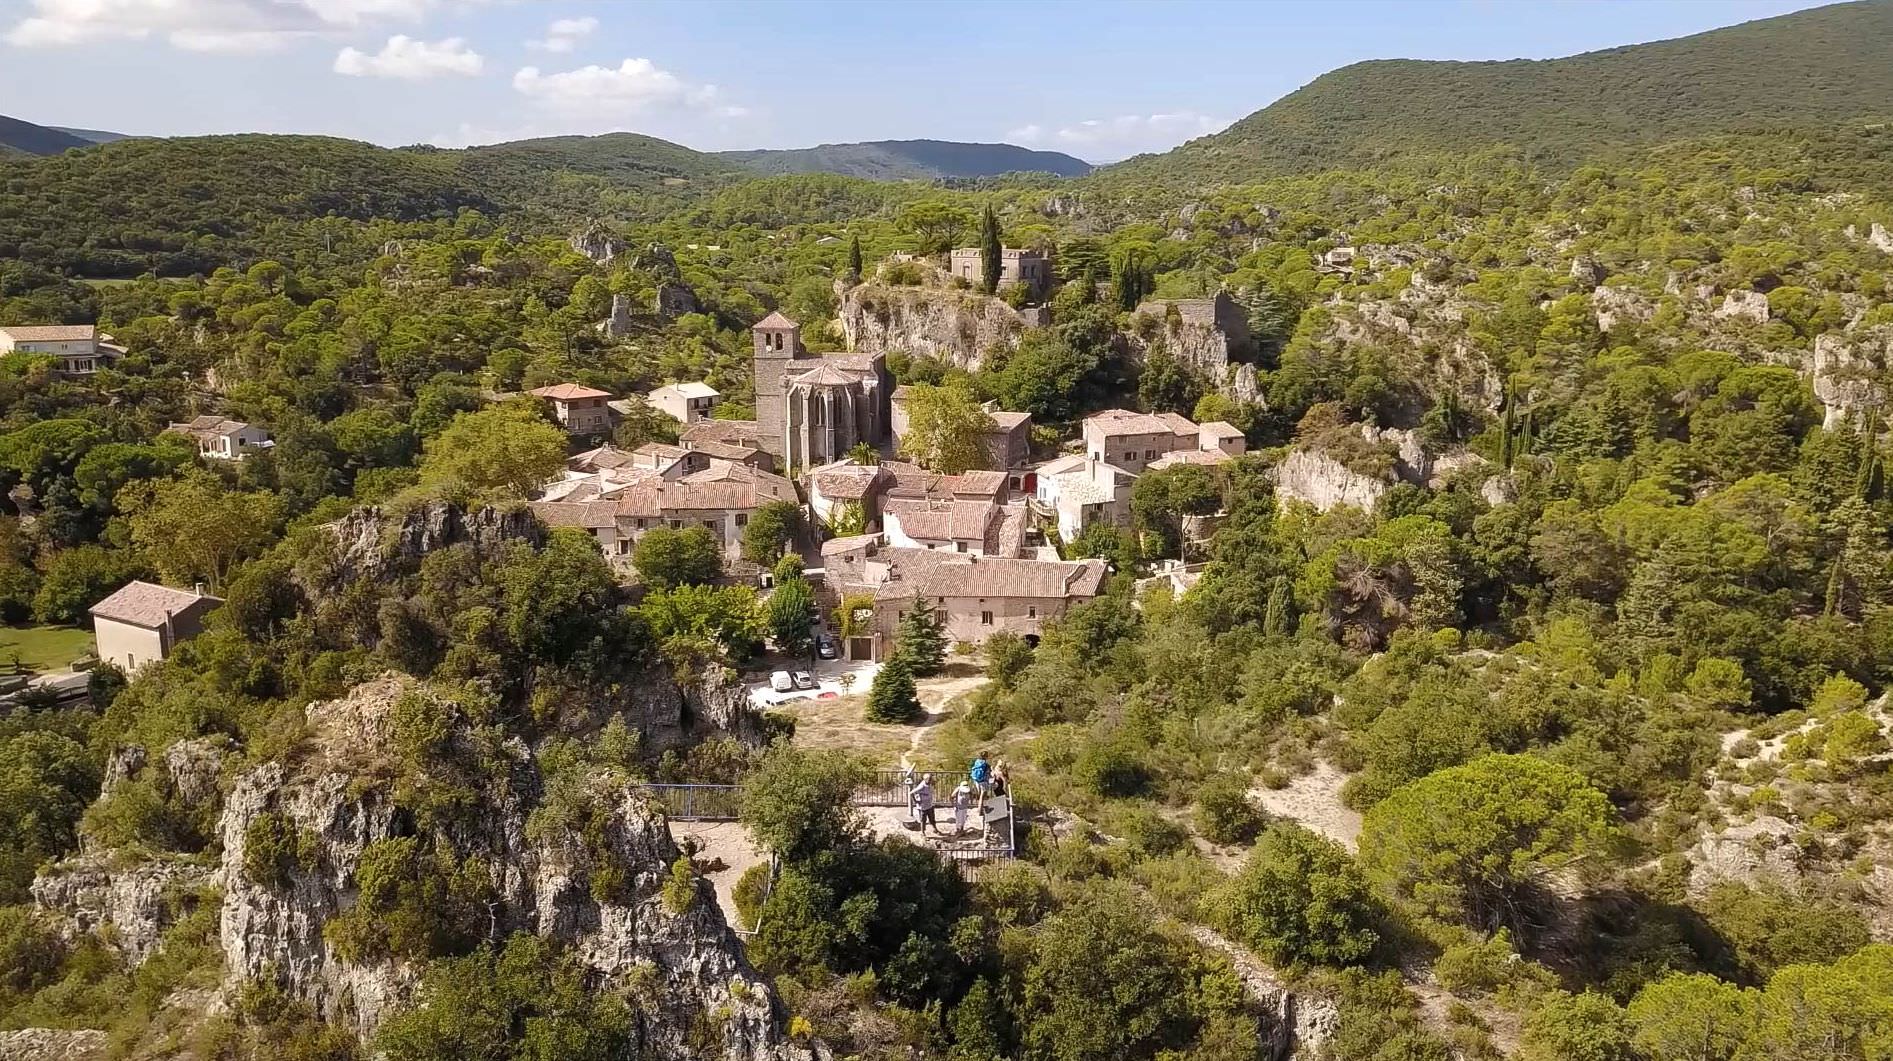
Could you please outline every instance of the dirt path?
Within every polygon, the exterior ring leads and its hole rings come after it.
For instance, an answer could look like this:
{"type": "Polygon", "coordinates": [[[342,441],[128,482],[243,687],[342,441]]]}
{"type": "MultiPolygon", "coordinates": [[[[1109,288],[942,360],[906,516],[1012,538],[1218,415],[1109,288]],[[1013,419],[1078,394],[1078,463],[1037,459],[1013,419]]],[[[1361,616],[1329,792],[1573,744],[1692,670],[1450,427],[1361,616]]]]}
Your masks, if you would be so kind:
{"type": "Polygon", "coordinates": [[[1312,772],[1293,779],[1288,785],[1278,789],[1258,787],[1251,790],[1251,796],[1272,816],[1294,820],[1314,831],[1335,840],[1351,851],[1356,847],[1362,823],[1361,815],[1343,804],[1340,793],[1348,777],[1327,762],[1320,762],[1312,772]]]}
{"type": "Polygon", "coordinates": [[[733,899],[733,887],[747,869],[767,861],[767,856],[740,822],[672,822],[670,827],[674,837],[682,845],[687,839],[694,840],[697,848],[695,859],[699,864],[722,865],[701,874],[714,886],[718,904],[727,922],[733,926],[740,926],[742,922],[733,899]]]}

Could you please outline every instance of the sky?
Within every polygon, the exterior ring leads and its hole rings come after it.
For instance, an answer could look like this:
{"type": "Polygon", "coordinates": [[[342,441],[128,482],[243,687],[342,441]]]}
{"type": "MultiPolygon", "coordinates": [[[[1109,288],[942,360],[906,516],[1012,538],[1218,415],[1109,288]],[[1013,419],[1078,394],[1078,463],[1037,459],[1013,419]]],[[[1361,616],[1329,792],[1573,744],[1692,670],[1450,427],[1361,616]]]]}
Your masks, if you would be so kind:
{"type": "Polygon", "coordinates": [[[797,147],[862,140],[918,138],[1013,143],[1109,162],[1216,131],[1336,67],[1375,57],[1474,60],[1550,57],[1677,36],[1817,5],[1809,0],[1351,0],[1246,2],[981,2],[633,0],[0,0],[0,114],[43,124],[152,135],[258,132],[327,134],[389,145],[424,143],[453,147],[538,136],[630,130],[705,150],[797,147]]]}

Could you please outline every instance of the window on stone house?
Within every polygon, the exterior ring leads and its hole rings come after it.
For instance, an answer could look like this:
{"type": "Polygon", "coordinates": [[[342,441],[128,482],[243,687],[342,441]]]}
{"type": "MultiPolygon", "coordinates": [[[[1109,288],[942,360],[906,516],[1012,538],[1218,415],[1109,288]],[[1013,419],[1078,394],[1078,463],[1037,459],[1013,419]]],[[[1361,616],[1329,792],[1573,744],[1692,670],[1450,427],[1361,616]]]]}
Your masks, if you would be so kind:
{"type": "Polygon", "coordinates": [[[669,528],[674,530],[682,528],[682,521],[679,519],[671,519],[667,521],[669,528]]]}
{"type": "Polygon", "coordinates": [[[1145,460],[1154,460],[1157,455],[1156,450],[1152,449],[1145,450],[1145,460]]]}
{"type": "Polygon", "coordinates": [[[742,527],[747,525],[749,517],[747,513],[738,513],[735,518],[735,522],[738,527],[742,527]]]}
{"type": "Polygon", "coordinates": [[[1124,458],[1126,462],[1133,462],[1137,459],[1136,451],[1133,451],[1125,453],[1124,458]]]}
{"type": "Polygon", "coordinates": [[[987,626],[993,625],[994,618],[992,611],[988,610],[981,611],[981,624],[987,626]]]}
{"type": "Polygon", "coordinates": [[[1036,609],[1036,605],[1028,605],[1027,612],[1027,619],[1033,619],[1037,618],[1036,609]]]}

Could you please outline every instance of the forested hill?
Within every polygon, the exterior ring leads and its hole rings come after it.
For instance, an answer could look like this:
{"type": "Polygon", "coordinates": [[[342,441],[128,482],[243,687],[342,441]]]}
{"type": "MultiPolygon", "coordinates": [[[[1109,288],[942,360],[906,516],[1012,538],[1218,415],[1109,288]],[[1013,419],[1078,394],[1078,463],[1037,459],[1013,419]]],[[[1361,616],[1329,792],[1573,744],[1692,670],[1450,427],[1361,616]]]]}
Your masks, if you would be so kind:
{"type": "Polygon", "coordinates": [[[719,156],[763,174],[828,173],[879,180],[989,177],[1018,172],[1047,172],[1066,177],[1083,176],[1091,171],[1090,163],[1060,152],[1037,151],[1009,144],[966,143],[934,140],[905,140],[822,145],[807,149],[721,152],[719,156]]]}
{"type": "Polygon", "coordinates": [[[663,202],[721,185],[735,168],[699,152],[649,137],[620,133],[605,136],[552,138],[457,150],[420,147],[391,149],[339,138],[253,134],[124,140],[42,158],[15,158],[0,164],[0,258],[15,257],[71,275],[95,278],[135,276],[150,269],[166,276],[190,275],[245,257],[267,224],[327,217],[404,222],[451,216],[465,207],[488,213],[535,211],[578,217],[616,204],[636,213],[629,200],[663,202]]]}
{"type": "Polygon", "coordinates": [[[0,157],[17,154],[24,155],[53,155],[71,148],[88,146],[92,142],[71,133],[0,115],[0,157]]]}
{"type": "Polygon", "coordinates": [[[1404,156],[1461,153],[1470,148],[1512,145],[1535,164],[1562,168],[1606,150],[1715,133],[1893,119],[1893,1],[1872,0],[1810,10],[1685,37],[1544,61],[1462,62],[1383,60],[1358,63],[1329,73],[1217,134],[1201,138],[1162,155],[1142,156],[1102,171],[1110,182],[1249,182],[1280,174],[1367,166],[1404,156]]]}

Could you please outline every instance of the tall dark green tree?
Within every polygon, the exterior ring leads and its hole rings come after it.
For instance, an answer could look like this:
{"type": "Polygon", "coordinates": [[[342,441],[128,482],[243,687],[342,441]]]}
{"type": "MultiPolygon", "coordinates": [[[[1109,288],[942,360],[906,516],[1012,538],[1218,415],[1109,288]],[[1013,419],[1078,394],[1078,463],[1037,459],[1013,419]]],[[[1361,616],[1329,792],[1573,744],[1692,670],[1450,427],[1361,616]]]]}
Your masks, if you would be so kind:
{"type": "Polygon", "coordinates": [[[998,220],[990,202],[982,215],[980,231],[980,245],[982,257],[982,289],[989,295],[997,290],[1002,270],[1003,247],[998,220]]]}
{"type": "Polygon", "coordinates": [[[917,697],[913,670],[908,660],[898,651],[877,670],[867,701],[865,715],[869,721],[887,723],[907,722],[917,719],[923,711],[917,697]]]}
{"type": "Polygon", "coordinates": [[[902,615],[898,625],[896,654],[904,658],[914,675],[923,677],[938,673],[944,665],[947,645],[942,625],[926,601],[917,599],[914,609],[902,615]]]}
{"type": "Polygon", "coordinates": [[[859,237],[857,233],[851,237],[848,255],[848,276],[851,281],[859,282],[863,275],[863,257],[859,237]]]}

